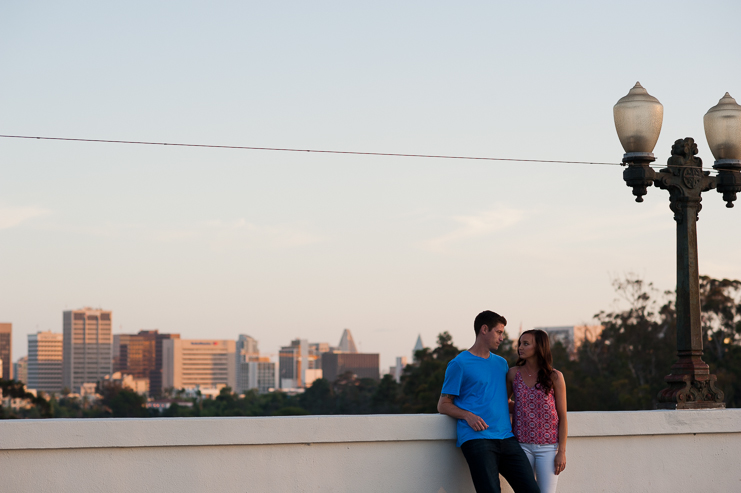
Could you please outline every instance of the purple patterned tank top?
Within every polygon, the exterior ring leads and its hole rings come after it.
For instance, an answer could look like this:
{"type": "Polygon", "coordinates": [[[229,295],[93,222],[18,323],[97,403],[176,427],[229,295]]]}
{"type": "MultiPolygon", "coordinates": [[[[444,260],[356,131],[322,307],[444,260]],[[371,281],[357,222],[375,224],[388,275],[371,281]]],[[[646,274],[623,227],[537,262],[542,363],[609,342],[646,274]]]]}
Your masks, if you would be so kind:
{"type": "Polygon", "coordinates": [[[544,445],[558,443],[558,427],[559,421],[553,392],[546,396],[538,383],[534,388],[528,387],[524,382],[519,370],[515,377],[513,387],[515,399],[513,426],[513,433],[519,442],[544,445]]]}

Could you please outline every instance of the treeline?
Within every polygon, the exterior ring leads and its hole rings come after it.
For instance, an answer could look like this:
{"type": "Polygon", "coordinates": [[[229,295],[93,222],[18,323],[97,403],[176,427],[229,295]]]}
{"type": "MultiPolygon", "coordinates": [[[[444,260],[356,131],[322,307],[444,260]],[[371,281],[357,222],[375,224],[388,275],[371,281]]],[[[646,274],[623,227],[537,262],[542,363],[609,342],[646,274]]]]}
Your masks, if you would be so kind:
{"type": "MultiPolygon", "coordinates": [[[[426,348],[416,353],[414,363],[406,367],[399,384],[388,374],[380,380],[360,379],[348,373],[331,382],[319,378],[303,394],[291,395],[279,392],[261,394],[251,391],[239,396],[226,387],[215,399],[191,399],[188,406],[175,404],[162,412],[144,408],[145,399],[132,391],[113,386],[98,388],[103,398],[94,404],[68,397],[46,399],[27,394],[19,382],[0,381],[4,396],[29,398],[29,408],[16,411],[0,409],[0,418],[91,417],[136,417],[275,416],[298,415],[435,413],[448,362],[463,350],[454,345],[449,332],[439,334],[435,349],[426,348]]],[[[568,407],[569,411],[655,409],[658,391],[666,387],[663,379],[676,359],[676,312],[671,292],[660,293],[650,284],[631,276],[613,283],[624,308],[614,311],[597,313],[594,318],[605,328],[596,339],[585,341],[573,355],[559,343],[553,347],[554,367],[562,371],[567,383],[568,407]]],[[[704,359],[718,378],[718,387],[725,392],[726,407],[741,407],[741,281],[701,277],[701,292],[704,359]]],[[[514,342],[508,336],[496,352],[513,365],[517,359],[514,342]]]]}
{"type": "MultiPolygon", "coordinates": [[[[673,292],[660,293],[649,283],[630,277],[613,283],[626,309],[599,313],[595,317],[605,329],[594,342],[586,342],[578,350],[575,359],[569,359],[562,347],[554,350],[554,366],[563,371],[567,383],[568,409],[576,411],[599,410],[631,410],[652,409],[656,408],[658,392],[667,386],[663,379],[676,359],[676,312],[673,292]]],[[[724,392],[726,407],[741,408],[741,280],[719,280],[704,276],[700,280],[704,360],[710,367],[710,372],[718,376],[718,388],[724,392]]]]}

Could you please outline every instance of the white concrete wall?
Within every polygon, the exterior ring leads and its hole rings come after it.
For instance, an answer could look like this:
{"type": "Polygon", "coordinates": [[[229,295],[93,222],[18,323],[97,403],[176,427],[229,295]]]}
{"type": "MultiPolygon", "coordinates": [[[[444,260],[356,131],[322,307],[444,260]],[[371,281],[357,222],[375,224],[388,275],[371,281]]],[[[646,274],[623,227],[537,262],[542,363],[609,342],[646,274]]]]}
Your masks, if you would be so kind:
{"type": "MultiPolygon", "coordinates": [[[[337,416],[317,417],[51,420],[0,420],[0,483],[4,492],[128,492],[132,491],[223,492],[417,492],[448,493],[473,491],[465,461],[455,445],[455,421],[441,415],[400,415],[392,416],[337,416]]],[[[696,411],[591,412],[569,414],[570,435],[567,451],[567,467],[560,480],[559,492],[667,492],[682,491],[729,492],[741,491],[741,410],[696,411]]]]}

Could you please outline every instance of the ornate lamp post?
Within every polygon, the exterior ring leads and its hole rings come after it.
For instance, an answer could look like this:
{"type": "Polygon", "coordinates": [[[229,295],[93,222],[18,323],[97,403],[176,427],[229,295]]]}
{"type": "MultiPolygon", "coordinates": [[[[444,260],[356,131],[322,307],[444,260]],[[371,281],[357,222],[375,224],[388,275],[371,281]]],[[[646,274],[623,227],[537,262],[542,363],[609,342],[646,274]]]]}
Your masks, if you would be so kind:
{"type": "Polygon", "coordinates": [[[656,172],[649,166],[655,159],[653,152],[662,126],[663,106],[637,82],[626,96],[620,99],[614,107],[614,116],[617,133],[625,152],[622,163],[628,167],[622,173],[626,184],[632,188],[637,202],[642,202],[649,186],[653,185],[670,192],[670,206],[677,224],[677,350],[678,360],[671,368],[671,374],[665,377],[668,387],[658,394],[659,408],[677,409],[724,408],[723,393],[715,385],[717,377],[710,374],[708,365],[702,360],[703,346],[702,339],[696,223],[701,207],[701,193],[716,188],[731,209],[741,188],[741,108],[728,93],[704,115],[705,134],[715,159],[713,167],[717,172],[717,176],[710,176],[710,171],[703,171],[696,144],[692,138],[675,140],[666,168],[656,172]]]}

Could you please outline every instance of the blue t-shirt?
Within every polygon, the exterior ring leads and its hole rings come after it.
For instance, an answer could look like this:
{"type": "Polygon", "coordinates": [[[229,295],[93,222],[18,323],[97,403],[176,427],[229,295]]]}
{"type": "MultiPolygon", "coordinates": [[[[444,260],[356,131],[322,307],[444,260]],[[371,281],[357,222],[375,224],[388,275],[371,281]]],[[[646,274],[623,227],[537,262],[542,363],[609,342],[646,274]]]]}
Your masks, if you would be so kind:
{"type": "Polygon", "coordinates": [[[451,361],[446,370],[442,393],[454,396],[453,403],[458,407],[481,417],[489,427],[482,431],[474,431],[464,419],[457,420],[457,447],[471,439],[505,439],[513,436],[509,413],[506,383],[506,376],[509,368],[505,359],[492,353],[486,359],[474,355],[468,351],[464,351],[451,361]]]}

